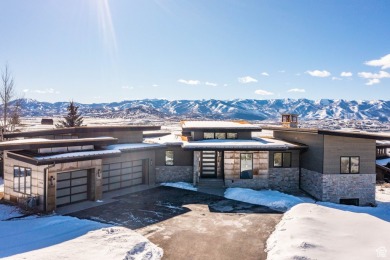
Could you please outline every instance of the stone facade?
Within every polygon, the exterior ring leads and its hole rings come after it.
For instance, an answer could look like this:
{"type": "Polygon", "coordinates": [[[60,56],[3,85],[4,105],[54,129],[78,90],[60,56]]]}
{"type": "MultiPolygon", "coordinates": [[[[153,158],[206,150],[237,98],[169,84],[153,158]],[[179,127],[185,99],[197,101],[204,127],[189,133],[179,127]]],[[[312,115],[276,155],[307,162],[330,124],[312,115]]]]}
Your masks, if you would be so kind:
{"type": "Polygon", "coordinates": [[[318,172],[309,170],[302,168],[301,171],[301,189],[308,193],[315,198],[319,200],[322,200],[322,174],[318,172]]]}
{"type": "Polygon", "coordinates": [[[157,183],[168,182],[176,182],[180,181],[187,182],[192,182],[193,180],[193,167],[191,166],[157,166],[156,169],[156,181],[157,183]]]}
{"type": "Polygon", "coordinates": [[[339,203],[341,199],[359,199],[359,206],[366,206],[375,203],[375,188],[376,174],[324,174],[322,181],[323,189],[323,193],[322,200],[331,202],[335,203],[339,203]]]}
{"type": "Polygon", "coordinates": [[[284,192],[293,193],[295,193],[299,191],[299,168],[270,168],[269,171],[269,188],[284,192]]]}

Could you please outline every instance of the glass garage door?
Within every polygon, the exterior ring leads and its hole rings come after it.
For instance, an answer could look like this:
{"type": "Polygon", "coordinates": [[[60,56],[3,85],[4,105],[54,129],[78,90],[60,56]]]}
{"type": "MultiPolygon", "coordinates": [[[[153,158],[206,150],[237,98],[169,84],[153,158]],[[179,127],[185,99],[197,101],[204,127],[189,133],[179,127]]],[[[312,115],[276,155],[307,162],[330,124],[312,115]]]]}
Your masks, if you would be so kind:
{"type": "Polygon", "coordinates": [[[57,174],[57,184],[56,203],[57,207],[77,202],[83,201],[88,199],[88,170],[81,170],[79,171],[65,172],[57,174]]]}
{"type": "Polygon", "coordinates": [[[143,184],[143,160],[136,160],[132,161],[118,163],[106,164],[103,165],[103,192],[120,189],[141,184],[143,184]]]}

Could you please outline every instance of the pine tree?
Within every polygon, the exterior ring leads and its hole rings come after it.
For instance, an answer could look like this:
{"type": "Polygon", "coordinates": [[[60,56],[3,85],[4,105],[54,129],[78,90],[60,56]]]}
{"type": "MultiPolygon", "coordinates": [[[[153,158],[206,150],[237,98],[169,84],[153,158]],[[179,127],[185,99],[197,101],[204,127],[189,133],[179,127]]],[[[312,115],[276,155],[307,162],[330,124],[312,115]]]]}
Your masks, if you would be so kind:
{"type": "Polygon", "coordinates": [[[70,102],[67,108],[68,112],[68,114],[63,118],[65,119],[58,122],[60,123],[56,124],[57,129],[58,128],[70,127],[74,127],[81,126],[83,122],[83,117],[81,117],[81,113],[78,113],[78,109],[79,107],[75,105],[73,101],[70,101],[70,102]]]}

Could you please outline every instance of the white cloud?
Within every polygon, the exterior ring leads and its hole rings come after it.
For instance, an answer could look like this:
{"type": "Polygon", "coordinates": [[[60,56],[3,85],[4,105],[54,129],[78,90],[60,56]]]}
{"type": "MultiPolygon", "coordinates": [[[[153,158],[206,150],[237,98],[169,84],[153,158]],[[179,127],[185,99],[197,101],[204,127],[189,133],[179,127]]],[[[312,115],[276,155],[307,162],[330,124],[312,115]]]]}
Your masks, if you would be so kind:
{"type": "Polygon", "coordinates": [[[159,87],[159,85],[157,84],[153,84],[152,87],[159,87]]]}
{"type": "Polygon", "coordinates": [[[306,92],[305,89],[294,88],[287,91],[288,92],[299,92],[303,93],[306,92]]]}
{"type": "Polygon", "coordinates": [[[134,89],[134,87],[130,86],[123,86],[120,88],[125,89],[134,89]]]}
{"type": "Polygon", "coordinates": [[[379,73],[363,72],[359,72],[358,75],[360,77],[368,79],[377,79],[386,78],[390,78],[390,73],[389,73],[385,71],[380,71],[379,73]]]}
{"type": "MultiPolygon", "coordinates": [[[[30,92],[41,94],[59,94],[60,92],[55,90],[52,88],[46,88],[48,89],[40,90],[33,90],[30,92]]],[[[31,91],[29,90],[27,91],[25,92],[27,92],[31,91]]]]}
{"type": "Polygon", "coordinates": [[[24,94],[25,93],[29,92],[29,89],[23,89],[24,94]]]}
{"type": "Polygon", "coordinates": [[[262,72],[261,75],[264,76],[269,76],[269,73],[265,72],[262,72]]]}
{"type": "Polygon", "coordinates": [[[352,72],[341,72],[340,76],[343,77],[351,77],[353,75],[352,72]]]}
{"type": "Polygon", "coordinates": [[[343,80],[340,78],[336,77],[332,77],[332,80],[343,80]]]}
{"type": "Polygon", "coordinates": [[[287,71],[284,70],[280,70],[277,72],[281,73],[285,73],[287,71]]]}
{"type": "Polygon", "coordinates": [[[368,82],[365,84],[368,85],[372,85],[380,83],[380,79],[385,78],[390,78],[390,73],[389,73],[385,71],[381,71],[378,73],[364,72],[360,72],[359,71],[358,76],[362,78],[368,79],[368,82]]]}
{"type": "Polygon", "coordinates": [[[258,80],[249,76],[244,76],[246,77],[240,77],[239,76],[238,81],[243,84],[255,82],[258,82],[258,80]]]}
{"type": "Polygon", "coordinates": [[[366,84],[366,85],[370,85],[368,86],[380,83],[380,80],[375,78],[376,79],[369,79],[367,83],[366,84]]]}
{"type": "Polygon", "coordinates": [[[200,81],[198,80],[189,80],[179,79],[178,82],[181,83],[189,85],[199,85],[200,83],[200,81]]]}
{"type": "Polygon", "coordinates": [[[390,54],[388,54],[384,56],[377,60],[366,61],[365,64],[370,66],[381,67],[381,69],[386,69],[390,68],[390,54]]]}
{"type": "Polygon", "coordinates": [[[222,85],[225,87],[226,87],[229,85],[227,84],[222,85]]]}
{"type": "Polygon", "coordinates": [[[255,94],[262,95],[274,95],[274,93],[264,90],[258,89],[260,90],[256,90],[255,93],[255,94]]]}
{"type": "Polygon", "coordinates": [[[210,86],[214,86],[214,87],[219,85],[216,83],[209,82],[205,82],[205,85],[210,86]]]}
{"type": "Polygon", "coordinates": [[[312,71],[308,71],[304,72],[307,73],[312,76],[315,77],[328,77],[332,74],[331,73],[325,70],[321,71],[319,70],[316,70],[312,71]]]}

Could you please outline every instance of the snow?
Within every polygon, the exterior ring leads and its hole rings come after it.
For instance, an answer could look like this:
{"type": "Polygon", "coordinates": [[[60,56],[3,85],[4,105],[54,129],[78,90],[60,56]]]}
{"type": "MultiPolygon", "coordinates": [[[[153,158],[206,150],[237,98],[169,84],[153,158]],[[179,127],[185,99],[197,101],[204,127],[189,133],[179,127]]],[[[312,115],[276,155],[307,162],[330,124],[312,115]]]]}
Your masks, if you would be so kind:
{"type": "Polygon", "coordinates": [[[97,151],[90,151],[76,152],[59,154],[55,155],[41,156],[34,157],[34,159],[39,160],[37,161],[44,160],[64,159],[66,158],[77,158],[91,156],[103,155],[110,154],[119,154],[122,152],[119,150],[101,150],[97,151]]]}
{"type": "Polygon", "coordinates": [[[235,140],[227,139],[213,139],[203,140],[199,141],[187,142],[182,145],[183,148],[202,149],[212,148],[227,149],[272,149],[270,148],[281,150],[285,150],[294,147],[298,147],[298,146],[290,143],[275,139],[267,138],[256,138],[258,139],[247,140],[233,139],[235,140]]]}
{"type": "Polygon", "coordinates": [[[183,121],[181,126],[183,127],[181,128],[198,128],[202,129],[206,128],[229,129],[256,129],[261,130],[261,128],[252,124],[247,123],[247,122],[221,121],[183,121]]]}
{"type": "Polygon", "coordinates": [[[389,163],[390,163],[390,158],[386,158],[384,159],[380,159],[376,160],[376,164],[380,165],[385,166],[389,163]]]}
{"type": "Polygon", "coordinates": [[[156,148],[165,147],[165,146],[158,144],[139,143],[130,143],[126,144],[120,144],[110,145],[105,148],[108,150],[115,150],[126,151],[135,150],[150,149],[156,148]]]}
{"type": "MultiPolygon", "coordinates": [[[[23,216],[23,215],[18,208],[13,206],[2,204],[0,204],[0,221],[1,221],[16,217],[23,216]]],[[[0,232],[1,234],[1,229],[0,232]]]]}
{"type": "Polygon", "coordinates": [[[188,190],[197,191],[197,188],[192,185],[192,184],[184,182],[168,182],[164,183],[161,183],[162,186],[167,186],[177,188],[184,189],[188,190]]]}
{"type": "Polygon", "coordinates": [[[35,259],[39,260],[50,259],[129,259],[161,259],[163,253],[162,249],[153,244],[148,240],[134,231],[123,227],[112,226],[88,220],[81,220],[77,218],[65,216],[56,216],[39,217],[35,216],[9,221],[0,221],[0,237],[4,238],[0,244],[0,257],[7,257],[4,259],[35,259]]]}
{"type": "Polygon", "coordinates": [[[281,211],[285,211],[300,203],[304,202],[303,200],[297,197],[283,193],[278,191],[270,190],[258,190],[260,191],[250,189],[242,188],[228,188],[225,192],[224,196],[229,199],[241,201],[253,204],[266,206],[275,210],[281,211]]]}
{"type": "Polygon", "coordinates": [[[180,134],[172,133],[170,135],[162,136],[163,137],[146,138],[144,141],[148,143],[164,144],[171,145],[180,145],[184,142],[183,141],[181,138],[181,131],[180,134]]]}

